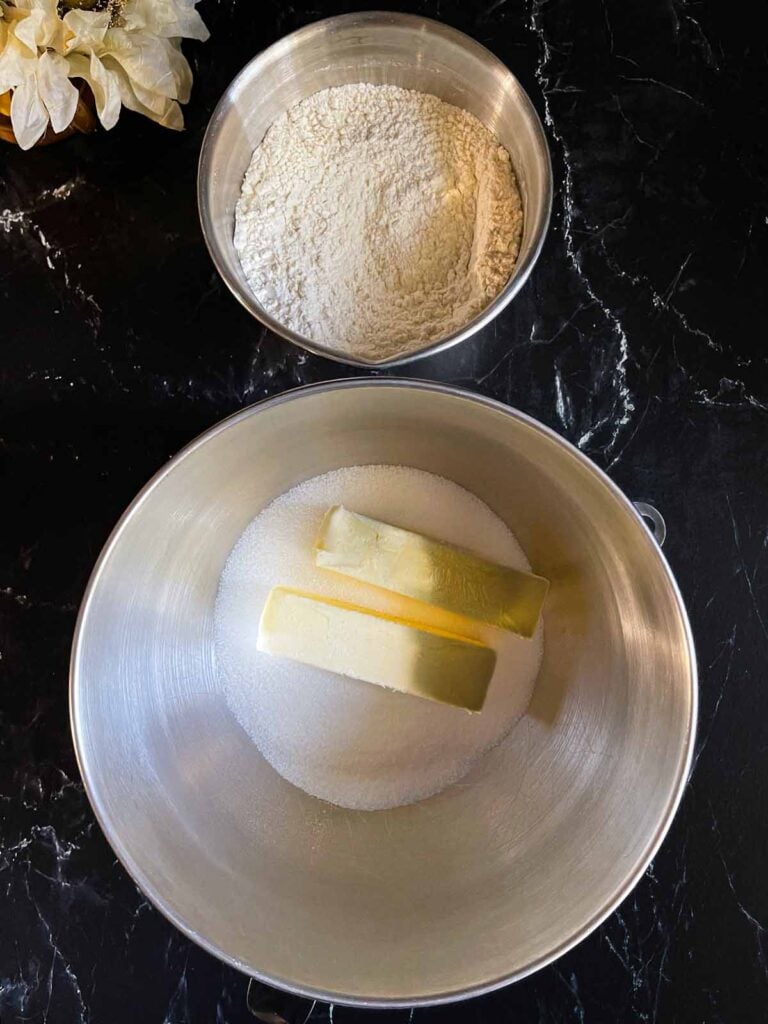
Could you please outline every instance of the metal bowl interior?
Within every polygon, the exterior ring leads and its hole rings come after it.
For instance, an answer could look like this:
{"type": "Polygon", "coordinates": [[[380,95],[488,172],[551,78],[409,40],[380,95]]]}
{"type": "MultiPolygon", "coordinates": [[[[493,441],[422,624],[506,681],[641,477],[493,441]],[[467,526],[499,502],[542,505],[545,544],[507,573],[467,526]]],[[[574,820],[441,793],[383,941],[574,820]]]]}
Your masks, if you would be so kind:
{"type": "Polygon", "coordinates": [[[267,982],[334,1002],[389,1006],[442,1002],[492,989],[543,966],[588,934],[635,885],[670,824],[688,774],[695,719],[695,661],[685,610],[665,559],[630,503],[586,458],[537,422],[490,401],[436,385],[372,380],[319,385],[251,407],[211,429],[164,468],[128,509],[97,564],[81,611],[72,660],[71,709],[76,748],[87,790],[106,836],[140,887],[175,924],[217,956],[267,982]],[[371,462],[406,464],[444,475],[479,495],[512,527],[537,570],[553,581],[545,619],[545,657],[529,713],[463,782],[417,805],[370,813],[337,809],[300,792],[273,771],[229,712],[217,677],[212,638],[213,606],[222,567],[239,534],[262,506],[299,481],[337,467],[371,462]]]}
{"type": "Polygon", "coordinates": [[[539,118],[518,80],[492,53],[465,35],[440,23],[407,14],[373,13],[343,15],[312,24],[278,41],[251,61],[231,83],[214,112],[202,146],[198,180],[198,202],[204,236],[215,265],[230,290],[255,317],[279,335],[307,349],[337,361],[363,366],[400,364],[442,350],[472,335],[499,313],[522,287],[539,255],[549,221],[552,187],[549,153],[539,118]],[[505,288],[478,317],[459,331],[421,349],[377,361],[354,357],[329,345],[318,344],[279,323],[262,307],[248,286],[233,243],[235,207],[251,156],[274,120],[289,107],[321,89],[353,82],[389,84],[431,93],[476,115],[509,151],[519,180],[524,206],[524,229],[517,266],[505,288]]]}

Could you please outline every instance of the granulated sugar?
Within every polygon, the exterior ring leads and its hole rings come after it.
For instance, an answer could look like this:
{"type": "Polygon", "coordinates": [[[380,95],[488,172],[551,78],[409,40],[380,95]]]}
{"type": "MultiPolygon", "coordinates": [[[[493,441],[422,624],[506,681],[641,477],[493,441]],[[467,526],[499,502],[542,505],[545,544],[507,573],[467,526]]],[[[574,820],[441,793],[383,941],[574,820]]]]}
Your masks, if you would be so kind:
{"type": "Polygon", "coordinates": [[[312,550],[324,513],[334,504],[471,549],[480,556],[524,570],[531,569],[515,538],[503,522],[481,501],[451,481],[408,467],[362,466],[338,470],[306,481],[275,500],[251,522],[232,551],[223,572],[215,612],[216,656],[230,709],[269,762],[285,778],[314,796],[351,809],[378,809],[411,803],[434,794],[462,777],[482,754],[501,741],[528,706],[542,654],[542,626],[531,642],[479,624],[476,635],[497,649],[497,665],[484,709],[477,715],[261,653],[257,649],[258,622],[270,588],[280,583],[394,613],[397,600],[391,595],[315,567],[312,550]]]}
{"type": "Polygon", "coordinates": [[[493,300],[509,279],[516,261],[522,226],[522,204],[509,154],[481,122],[471,114],[434,96],[393,86],[358,83],[322,90],[287,111],[274,122],[252,157],[237,206],[234,243],[250,286],[264,308],[283,324],[311,339],[351,354],[377,359],[420,347],[462,328],[493,300]]]}

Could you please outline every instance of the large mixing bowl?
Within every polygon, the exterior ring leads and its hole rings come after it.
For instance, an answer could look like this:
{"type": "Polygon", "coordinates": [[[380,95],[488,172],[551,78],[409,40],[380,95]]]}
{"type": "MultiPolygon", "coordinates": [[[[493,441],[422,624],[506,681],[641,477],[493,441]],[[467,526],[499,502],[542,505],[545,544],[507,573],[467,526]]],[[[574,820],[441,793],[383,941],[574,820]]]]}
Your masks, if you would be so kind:
{"type": "Polygon", "coordinates": [[[324,384],[282,395],[233,415],[195,441],[158,473],[127,511],[98,561],[80,613],[72,661],[71,714],[82,775],[99,821],[117,854],[148,898],[184,932],[220,958],[264,981],[331,1001],[379,1006],[437,1003],[493,989],[545,965],[587,935],[631,891],[663,838],[684,788],[692,747],[696,704],[694,651],[682,599],[656,542],[627,498],[580,453],[538,422],[499,404],[446,386],[381,379],[324,384]],[[545,617],[545,656],[529,713],[462,783],[416,805],[372,813],[338,809],[305,794],[275,774],[227,708],[215,666],[212,607],[227,554],[251,518],[272,499],[305,478],[344,466],[371,463],[407,464],[450,478],[482,498],[514,531],[537,570],[553,581],[545,617]]]}
{"type": "Polygon", "coordinates": [[[216,267],[230,290],[252,315],[281,336],[309,350],[335,360],[361,366],[400,364],[442,350],[471,336],[492,319],[513,299],[528,277],[543,245],[551,209],[552,179],[548,149],[539,118],[523,87],[501,61],[473,39],[436,21],[404,14],[370,12],[344,15],[317,22],[288,35],[254,58],[231,82],[213,114],[202,146],[198,180],[198,201],[204,237],[216,267]],[[511,155],[523,198],[524,224],[519,256],[514,272],[503,290],[476,318],[456,332],[418,350],[379,360],[362,358],[304,337],[273,318],[250,290],[234,246],[234,215],[243,180],[253,152],[274,120],[293,105],[323,88],[358,82],[395,85],[432,94],[470,111],[497,136],[511,155]]]}

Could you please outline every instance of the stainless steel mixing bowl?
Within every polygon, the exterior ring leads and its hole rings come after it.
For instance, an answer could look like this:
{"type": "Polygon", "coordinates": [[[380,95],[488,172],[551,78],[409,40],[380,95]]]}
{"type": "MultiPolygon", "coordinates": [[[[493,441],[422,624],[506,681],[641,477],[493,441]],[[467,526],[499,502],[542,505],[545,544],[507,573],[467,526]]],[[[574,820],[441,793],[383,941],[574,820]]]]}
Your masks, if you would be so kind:
{"type": "Polygon", "coordinates": [[[692,748],[696,708],[695,657],[683,602],[658,545],[624,495],[581,453],[534,420],[497,403],[442,385],[381,379],[317,384],[246,409],[212,428],[163,468],[128,509],[98,561],[80,612],[72,659],[71,716],[81,771],[96,814],[115,851],[149,899],[182,930],[218,957],[269,983],[335,1002],[395,1006],[442,1002],[493,989],[542,967],[587,935],[634,887],[667,830],[684,787],[692,748]],[[422,803],[387,811],[353,812],[326,805],[286,783],[265,761],[227,708],[216,672],[212,628],[214,599],[226,556],[249,521],[266,504],[299,481],[334,468],[365,463],[406,464],[446,476],[481,497],[511,526],[536,569],[553,581],[545,618],[545,657],[529,713],[463,782],[422,803]]]}
{"type": "Polygon", "coordinates": [[[361,366],[402,364],[464,341],[493,319],[521,289],[539,255],[548,226],[552,196],[552,175],[547,143],[536,111],[517,79],[493,54],[467,36],[438,22],[405,14],[370,12],[344,15],[317,22],[288,35],[254,58],[230,84],[213,114],[202,147],[198,179],[198,203],[204,236],[216,267],[233,294],[260,321],[281,336],[309,350],[338,361],[361,366]],[[315,343],[278,322],[264,309],[249,288],[233,243],[235,207],[250,158],[272,122],[289,107],[321,89],[353,82],[385,83],[431,93],[476,115],[510,152],[522,192],[524,207],[524,226],[518,263],[509,281],[497,298],[476,318],[460,330],[417,351],[379,360],[359,359],[327,345],[315,343]]]}

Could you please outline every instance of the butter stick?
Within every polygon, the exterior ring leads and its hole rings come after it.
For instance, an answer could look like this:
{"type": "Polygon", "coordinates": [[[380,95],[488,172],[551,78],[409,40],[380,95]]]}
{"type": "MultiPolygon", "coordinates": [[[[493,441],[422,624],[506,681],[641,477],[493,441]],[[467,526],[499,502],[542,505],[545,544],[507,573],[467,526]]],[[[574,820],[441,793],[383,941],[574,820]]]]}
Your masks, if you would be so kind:
{"type": "Polygon", "coordinates": [[[275,587],[269,594],[260,622],[257,648],[262,652],[290,659],[405,693],[473,711],[481,710],[495,666],[496,652],[477,641],[401,618],[392,617],[351,604],[283,587],[275,587]]]}
{"type": "Polygon", "coordinates": [[[350,511],[341,506],[334,506],[326,515],[316,545],[315,561],[318,566],[472,619],[476,619],[530,638],[535,632],[549,585],[547,579],[485,560],[468,551],[350,511]]]}

